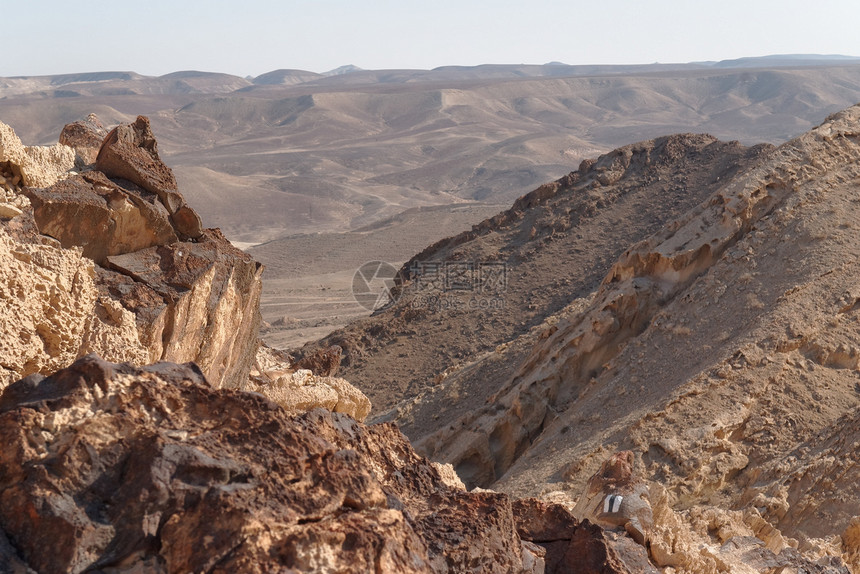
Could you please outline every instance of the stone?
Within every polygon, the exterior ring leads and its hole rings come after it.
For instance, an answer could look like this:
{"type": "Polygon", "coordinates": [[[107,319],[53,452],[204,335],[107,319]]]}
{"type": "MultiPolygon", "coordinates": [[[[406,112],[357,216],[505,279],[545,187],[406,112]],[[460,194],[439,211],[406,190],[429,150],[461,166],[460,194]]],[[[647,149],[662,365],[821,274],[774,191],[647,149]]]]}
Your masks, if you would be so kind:
{"type": "Polygon", "coordinates": [[[139,115],[135,122],[118,126],[109,132],[105,137],[96,158],[95,168],[111,178],[118,178],[127,180],[149,192],[156,194],[171,216],[171,220],[181,236],[195,239],[201,236],[203,228],[198,215],[188,206],[177,188],[177,183],[172,170],[163,163],[158,154],[157,143],[147,117],[139,115]]]}
{"type": "Polygon", "coordinates": [[[85,256],[102,265],[108,256],[130,253],[150,247],[178,241],[168,214],[155,195],[129,185],[125,189],[98,172],[87,172],[63,180],[46,189],[28,189],[24,192],[33,206],[35,219],[40,232],[58,239],[65,248],[80,246],[85,256]]]}
{"type": "Polygon", "coordinates": [[[62,144],[57,144],[53,146],[24,146],[12,128],[4,123],[0,122],[0,162],[9,162],[10,167],[18,181],[12,180],[13,185],[21,184],[32,187],[47,187],[55,183],[74,167],[75,153],[71,148],[62,144]]]}
{"type": "Polygon", "coordinates": [[[642,545],[646,546],[648,533],[653,524],[653,514],[650,502],[649,486],[634,471],[634,457],[632,451],[620,451],[610,456],[590,479],[584,492],[580,497],[573,511],[575,516],[581,520],[588,520],[605,528],[622,527],[635,540],[642,545]]]}
{"type": "Polygon", "coordinates": [[[644,548],[625,536],[605,531],[601,527],[586,521],[577,530],[566,551],[558,572],[576,572],[584,574],[657,574],[658,570],[650,563],[647,552],[644,548]]]}
{"type": "Polygon", "coordinates": [[[108,132],[95,114],[91,113],[84,119],[65,125],[59,136],[59,143],[69,146],[76,152],[75,165],[76,169],[82,169],[95,163],[98,152],[104,139],[108,132]]]}
{"type": "Polygon", "coordinates": [[[300,412],[322,407],[335,412],[347,414],[360,421],[364,421],[371,409],[371,402],[362,392],[344,379],[314,375],[310,370],[300,369],[266,382],[249,383],[247,389],[261,393],[290,412],[300,412]]]}
{"type": "Polygon", "coordinates": [[[244,388],[257,354],[262,267],[248,255],[232,246],[218,230],[208,229],[195,243],[179,242],[106,258],[105,264],[109,269],[97,268],[97,282],[104,297],[113,298],[137,317],[141,341],[150,351],[150,361],[197,362],[210,382],[218,387],[244,388]]]}
{"type": "Polygon", "coordinates": [[[18,216],[23,214],[23,211],[14,205],[7,203],[0,203],[0,218],[10,219],[18,216]]]}
{"type": "Polygon", "coordinates": [[[27,378],[10,385],[0,396],[0,562],[41,572],[246,572],[297,571],[360,573],[541,572],[540,550],[522,544],[516,534],[510,501],[503,493],[469,493],[449,488],[429,461],[415,454],[407,439],[391,424],[365,426],[344,415],[318,410],[295,417],[258,394],[212,388],[193,364],[160,364],[144,368],[108,363],[91,354],[47,378],[27,378]]]}
{"type": "Polygon", "coordinates": [[[319,349],[316,349],[311,353],[300,358],[295,364],[296,369],[310,369],[315,375],[326,376],[335,376],[339,370],[342,353],[342,348],[337,345],[333,345],[319,349]]]}
{"type": "Polygon", "coordinates": [[[95,284],[95,271],[92,261],[82,256],[80,249],[64,249],[55,243],[32,235],[13,236],[4,226],[0,226],[0,317],[0,390],[12,381],[34,373],[48,374],[87,352],[97,352],[115,361],[147,361],[148,355],[139,338],[134,314],[117,305],[113,300],[100,294],[95,284]]]}
{"type": "Polygon", "coordinates": [[[558,504],[548,503],[537,498],[516,499],[512,504],[518,532],[521,538],[532,542],[543,543],[571,540],[580,523],[569,510],[558,504]]]}

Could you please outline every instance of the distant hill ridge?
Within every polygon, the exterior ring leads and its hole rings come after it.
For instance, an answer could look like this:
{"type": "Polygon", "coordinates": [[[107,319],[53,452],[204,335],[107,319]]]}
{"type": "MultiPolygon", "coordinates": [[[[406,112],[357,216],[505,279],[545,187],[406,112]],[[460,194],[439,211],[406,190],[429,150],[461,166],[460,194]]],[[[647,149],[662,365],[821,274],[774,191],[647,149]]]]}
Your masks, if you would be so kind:
{"type": "Polygon", "coordinates": [[[77,73],[41,76],[16,76],[5,78],[9,80],[29,80],[56,86],[77,83],[116,81],[144,81],[170,79],[206,78],[211,80],[222,79],[231,84],[238,80],[258,85],[306,83],[324,79],[330,82],[340,77],[363,73],[373,78],[384,72],[389,78],[392,71],[398,71],[412,79],[423,78],[430,80],[440,77],[450,80],[452,75],[461,74],[465,79],[480,76],[504,78],[574,75],[595,75],[688,69],[711,68],[816,66],[835,65],[860,62],[860,57],[841,55],[791,54],[739,58],[735,59],[681,63],[627,64],[607,65],[571,65],[556,61],[541,65],[521,64],[486,64],[471,66],[448,65],[430,69],[368,70],[349,64],[321,73],[304,70],[282,69],[244,78],[225,73],[192,70],[174,72],[159,76],[148,76],[129,71],[112,71],[77,73]],[[293,81],[282,81],[288,78],[293,81]]]}

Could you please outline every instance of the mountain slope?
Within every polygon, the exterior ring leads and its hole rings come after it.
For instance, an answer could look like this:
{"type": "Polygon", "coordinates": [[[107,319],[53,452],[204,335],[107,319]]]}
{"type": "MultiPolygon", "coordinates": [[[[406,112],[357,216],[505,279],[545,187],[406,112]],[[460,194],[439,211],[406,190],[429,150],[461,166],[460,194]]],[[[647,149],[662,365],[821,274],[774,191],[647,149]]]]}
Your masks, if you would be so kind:
{"type": "Polygon", "coordinates": [[[504,261],[509,267],[502,312],[456,304],[475,294],[435,293],[442,305],[430,311],[414,304],[423,278],[408,264],[399,302],[325,340],[348,350],[346,372],[383,406],[401,402],[376,419],[398,422],[421,453],[453,465],[464,482],[522,496],[566,501],[576,517],[622,525],[634,539],[648,541],[651,563],[680,572],[769,572],[798,552],[817,558],[820,572],[848,572],[841,559],[858,568],[860,463],[856,432],[860,399],[860,104],[830,117],[820,126],[777,149],[745,149],[701,136],[675,136],[622,148],[519,200],[514,208],[462,235],[434,244],[412,262],[504,261]],[[612,522],[613,495],[637,508],[636,523],[612,522]],[[697,203],[677,191],[682,184],[699,191],[697,203]],[[583,259],[576,240],[585,240],[591,248],[583,259]],[[519,329],[500,329],[507,314],[519,329]],[[409,378],[412,365],[428,375],[409,378]],[[494,337],[504,331],[506,341],[498,345],[494,337]],[[523,295],[536,304],[531,313],[523,295]]]}
{"type": "MultiPolygon", "coordinates": [[[[769,146],[746,148],[736,142],[725,143],[705,135],[678,135],[627,146],[593,161],[584,162],[579,170],[518,200],[510,210],[485,221],[470,231],[431,246],[404,265],[401,273],[411,278],[395,306],[352,324],[326,338],[321,344],[337,344],[345,350],[344,373],[370,395],[378,413],[432,386],[445,370],[466,364],[529,331],[566,306],[573,297],[585,297],[594,290],[611,265],[629,244],[644,238],[704,200],[736,172],[751,165],[769,146]],[[505,272],[505,284],[485,293],[476,282],[467,289],[450,289],[443,285],[429,286],[428,272],[433,271],[443,279],[462,264],[472,265],[474,272],[497,270],[505,272]]],[[[446,419],[451,416],[447,409],[462,410],[489,395],[501,380],[485,381],[478,377],[460,394],[468,400],[438,406],[446,419]]],[[[434,422],[399,421],[409,435],[414,427],[425,428],[434,422]]]]}
{"type": "Polygon", "coordinates": [[[517,493],[559,488],[575,490],[592,474],[608,450],[631,449],[648,479],[666,486],[677,510],[709,504],[738,511],[752,507],[788,536],[823,539],[843,532],[860,510],[854,498],[844,496],[860,487],[860,467],[849,430],[860,406],[860,293],[857,281],[860,249],[858,183],[860,176],[860,106],[830,117],[822,126],[781,147],[755,167],[730,179],[706,202],[621,255],[589,302],[547,330],[488,405],[417,441],[422,450],[454,463],[465,478],[517,493]]]}

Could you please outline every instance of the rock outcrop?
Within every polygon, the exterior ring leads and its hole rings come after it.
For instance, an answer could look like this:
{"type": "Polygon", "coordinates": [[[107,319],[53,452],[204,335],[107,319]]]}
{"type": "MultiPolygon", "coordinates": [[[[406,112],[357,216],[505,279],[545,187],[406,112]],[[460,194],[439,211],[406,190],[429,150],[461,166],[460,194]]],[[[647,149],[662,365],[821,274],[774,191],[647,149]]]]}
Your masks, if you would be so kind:
{"type": "Polygon", "coordinates": [[[87,571],[134,572],[379,572],[384,573],[543,572],[543,564],[517,536],[510,499],[501,493],[470,493],[448,486],[431,463],[417,456],[393,424],[367,427],[346,416],[318,410],[294,418],[258,394],[212,389],[196,366],[161,363],[141,369],[108,363],[89,355],[49,377],[30,376],[7,387],[0,399],[0,565],[21,571],[77,573],[87,571]]]}
{"type": "Polygon", "coordinates": [[[65,126],[59,137],[59,143],[71,147],[75,152],[75,166],[80,169],[92,166],[95,162],[104,139],[108,132],[95,114],[89,114],[86,119],[74,122],[65,126]]]}
{"type": "Polygon", "coordinates": [[[41,233],[58,239],[64,247],[81,247],[85,256],[104,266],[107,256],[136,252],[149,247],[174,243],[178,240],[166,210],[153,194],[128,186],[122,187],[109,179],[103,173],[90,171],[67,178],[45,189],[27,188],[24,192],[32,204],[37,225],[41,233]]]}
{"type": "Polygon", "coordinates": [[[161,160],[158,153],[157,144],[148,119],[144,116],[139,116],[132,124],[117,126],[106,135],[96,158],[95,168],[109,177],[124,179],[157,196],[166,209],[175,228],[181,236],[193,239],[200,238],[203,228],[200,218],[186,203],[178,188],[173,172],[161,160]]]}
{"type": "Polygon", "coordinates": [[[80,174],[69,173],[71,147],[25,148],[7,126],[0,126],[0,201],[0,220],[12,220],[0,226],[0,290],[10,303],[0,308],[0,337],[3,353],[0,359],[0,387],[30,373],[48,373],[91,351],[113,360],[145,364],[159,361],[196,362],[210,383],[218,387],[249,388],[270,395],[292,411],[326,407],[363,419],[371,407],[367,398],[347,381],[328,377],[336,371],[340,351],[331,348],[295,366],[289,356],[266,356],[252,381],[247,379],[258,358],[259,304],[262,266],[229,243],[217,229],[202,229],[198,217],[179,194],[172,171],[160,160],[154,135],[145,116],[111,131],[110,137],[92,113],[85,121],[67,125],[59,139],[73,147],[80,174]],[[295,374],[300,368],[312,368],[313,374],[295,374]]]}
{"type": "Polygon", "coordinates": [[[83,353],[96,352],[114,361],[149,362],[149,354],[140,341],[134,314],[110,297],[101,294],[96,284],[97,271],[92,261],[82,256],[80,249],[64,249],[55,240],[23,231],[18,222],[12,228],[0,225],[0,319],[0,387],[31,373],[49,373],[67,365],[83,353]]]}
{"type": "MultiPolygon", "coordinates": [[[[90,170],[58,180],[57,174],[66,173],[73,164],[48,152],[24,148],[10,130],[3,131],[2,160],[25,175],[22,187],[6,190],[9,195],[30,198],[21,212],[31,213],[37,233],[23,220],[8,248],[12,259],[17,251],[53,252],[54,260],[19,256],[14,277],[6,283],[26,292],[45,282],[39,278],[53,272],[67,278],[45,287],[49,293],[60,292],[42,300],[24,297],[21,308],[4,308],[9,317],[8,345],[17,348],[20,356],[7,355],[5,383],[32,372],[46,373],[87,352],[96,351],[111,359],[148,363],[160,360],[196,361],[215,386],[244,387],[258,348],[259,302],[262,267],[232,245],[216,230],[199,230],[199,219],[178,193],[171,170],[160,161],[147,118],[139,117],[135,123],[114,129],[113,138],[101,145],[104,171],[90,170]],[[114,349],[106,334],[110,330],[123,332],[126,350],[114,349]],[[131,345],[128,324],[136,325],[136,337],[131,345]],[[38,164],[25,163],[30,156],[46,159],[38,164]],[[31,165],[39,165],[42,171],[34,172],[31,165]],[[31,314],[23,307],[34,306],[31,314]]],[[[67,128],[64,138],[84,150],[93,148],[99,120],[91,116],[79,129],[67,128]]],[[[61,145],[60,149],[73,155],[72,149],[61,145]]]]}

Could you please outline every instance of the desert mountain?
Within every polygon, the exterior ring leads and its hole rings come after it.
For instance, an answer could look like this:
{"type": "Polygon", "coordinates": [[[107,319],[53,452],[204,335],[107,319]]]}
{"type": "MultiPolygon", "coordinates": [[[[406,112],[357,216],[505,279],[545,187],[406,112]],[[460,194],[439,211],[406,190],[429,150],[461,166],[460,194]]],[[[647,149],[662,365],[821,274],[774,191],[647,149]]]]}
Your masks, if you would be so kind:
{"type": "MultiPolygon", "coordinates": [[[[753,165],[771,146],[745,147],[736,142],[726,143],[704,135],[677,135],[626,146],[582,165],[580,169],[519,199],[511,208],[477,225],[473,229],[426,248],[403,266],[400,274],[410,281],[402,287],[397,304],[368,318],[357,320],[323,340],[321,346],[336,344],[344,350],[343,373],[370,395],[378,413],[433,386],[438,378],[525,335],[565,308],[573,299],[588,297],[618,257],[632,244],[649,236],[707,199],[735,174],[753,165]],[[498,271],[500,283],[485,286],[482,275],[498,271]],[[462,268],[466,273],[464,285],[447,285],[462,268]]],[[[462,401],[450,402],[447,407],[467,412],[494,392],[493,385],[501,383],[506,365],[497,365],[495,377],[479,371],[462,392],[462,401]]],[[[401,424],[409,434],[412,424],[401,419],[401,424]]]]}
{"type": "Polygon", "coordinates": [[[800,551],[823,557],[844,554],[851,563],[860,510],[853,495],[860,487],[855,430],[860,402],[860,294],[858,290],[860,145],[860,105],[831,116],[817,128],[779,147],[745,148],[703,136],[672,136],[628,146],[584,163],[579,170],[518,200],[512,209],[431,247],[404,266],[398,302],[326,340],[346,349],[345,374],[365,388],[378,407],[394,406],[377,418],[397,421],[422,453],[452,463],[465,482],[517,494],[576,500],[574,515],[596,520],[616,512],[630,535],[649,539],[654,564],[692,572],[736,571],[730,562],[758,556],[760,572],[771,557],[800,551]],[[462,291],[435,280],[437,269],[454,268],[456,282],[481,281],[480,265],[503,263],[508,282],[487,293],[479,282],[462,291]],[[616,511],[613,495],[647,501],[616,511]],[[692,536],[680,533],[684,522],[695,525],[692,536]]]}
{"type": "MultiPolygon", "coordinates": [[[[343,571],[348,572],[728,572],[849,574],[860,565],[860,509],[857,505],[858,313],[857,269],[860,162],[860,105],[832,116],[816,129],[778,148],[724,142],[707,135],[669,135],[620,148],[519,199],[512,208],[427,249],[405,265],[391,304],[329,346],[295,360],[259,343],[261,266],[203,223],[162,158],[151,123],[144,115],[107,131],[95,115],[65,127],[53,147],[26,147],[8,126],[0,123],[0,346],[0,570],[11,572],[343,571]],[[370,404],[361,392],[333,374],[345,350],[349,368],[402,373],[409,384],[394,388],[403,398],[381,417],[402,422],[419,450],[455,466],[433,463],[416,453],[394,424],[362,425],[370,404]],[[411,352],[429,362],[427,335],[436,349],[453,342],[454,356],[437,356],[425,379],[410,371],[411,352]],[[466,491],[453,469],[469,482],[496,489],[466,491]],[[482,336],[503,341],[482,347],[482,336]],[[381,352],[395,360],[374,364],[381,352]]],[[[396,217],[360,232],[374,234],[410,222],[396,217]]]]}
{"type": "Polygon", "coordinates": [[[27,142],[51,144],[64,125],[95,112],[107,126],[130,122],[140,113],[148,115],[160,139],[162,152],[203,217],[233,240],[256,243],[304,232],[353,230],[414,207],[470,201],[509,202],[544,182],[559,178],[582,160],[630,142],[681,132],[705,132],[749,145],[761,142],[780,143],[809,129],[819,118],[860,101],[860,66],[844,60],[758,59],[754,68],[707,64],[600,67],[566,65],[446,67],[433,70],[364,70],[328,76],[295,70],[278,70],[250,80],[223,74],[184,71],[152,78],[125,71],[0,79],[0,115],[27,142]]]}

